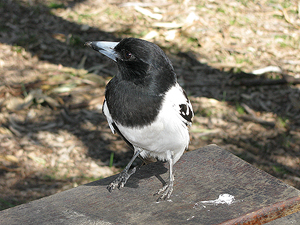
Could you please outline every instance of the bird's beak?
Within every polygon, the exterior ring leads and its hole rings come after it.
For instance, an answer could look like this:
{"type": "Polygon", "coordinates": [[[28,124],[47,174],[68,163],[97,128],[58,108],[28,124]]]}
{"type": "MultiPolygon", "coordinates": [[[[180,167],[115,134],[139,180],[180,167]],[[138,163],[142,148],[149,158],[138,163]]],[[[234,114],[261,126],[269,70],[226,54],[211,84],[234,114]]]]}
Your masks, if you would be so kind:
{"type": "Polygon", "coordinates": [[[115,42],[99,41],[89,41],[91,42],[86,42],[85,45],[90,47],[94,49],[96,51],[98,51],[116,62],[117,61],[118,53],[114,50],[115,46],[119,44],[119,42],[115,42]]]}

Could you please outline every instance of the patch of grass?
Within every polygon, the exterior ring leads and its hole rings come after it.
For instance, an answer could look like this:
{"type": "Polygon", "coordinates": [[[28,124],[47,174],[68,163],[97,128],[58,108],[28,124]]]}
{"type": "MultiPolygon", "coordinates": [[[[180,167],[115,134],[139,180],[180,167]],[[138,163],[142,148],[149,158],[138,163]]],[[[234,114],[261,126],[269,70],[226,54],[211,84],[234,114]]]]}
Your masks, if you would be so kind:
{"type": "Polygon", "coordinates": [[[208,136],[201,136],[200,139],[206,141],[210,139],[208,136]]]}
{"type": "Polygon", "coordinates": [[[247,59],[242,57],[237,57],[236,55],[235,59],[237,64],[243,64],[241,63],[247,62],[248,64],[248,60],[247,59]]]}
{"type": "Polygon", "coordinates": [[[300,41],[298,37],[296,37],[284,34],[280,34],[282,35],[275,35],[274,37],[277,43],[278,42],[280,46],[280,47],[284,48],[285,47],[290,47],[298,49],[299,47],[299,41],[300,41]]]}
{"type": "Polygon", "coordinates": [[[114,152],[112,152],[110,156],[109,167],[112,167],[113,166],[114,152]]]}
{"type": "Polygon", "coordinates": [[[226,91],[223,91],[222,98],[222,102],[225,102],[226,101],[226,97],[227,93],[226,91]]]}
{"type": "Polygon", "coordinates": [[[13,204],[1,198],[0,199],[0,212],[2,210],[16,206],[16,205],[13,204]]]}
{"type": "Polygon", "coordinates": [[[76,35],[71,35],[69,42],[70,45],[75,47],[75,46],[79,47],[77,46],[82,46],[84,45],[84,41],[82,40],[80,36],[76,35]]]}
{"type": "Polygon", "coordinates": [[[281,48],[284,48],[290,46],[288,44],[284,42],[281,42],[279,43],[281,48]]]}
{"type": "Polygon", "coordinates": [[[52,2],[48,4],[48,8],[55,9],[61,8],[65,8],[65,5],[61,3],[52,2]]]}
{"type": "Polygon", "coordinates": [[[232,34],[231,32],[230,37],[234,39],[241,40],[241,37],[237,36],[233,33],[232,34]]]}
{"type": "Polygon", "coordinates": [[[217,12],[225,14],[225,10],[224,9],[219,7],[220,8],[217,8],[216,12],[217,10],[217,12]]]}
{"type": "Polygon", "coordinates": [[[106,8],[104,12],[108,15],[113,17],[113,19],[122,19],[122,13],[118,10],[112,9],[109,7],[107,8],[106,8]]]}
{"type": "Polygon", "coordinates": [[[269,0],[268,3],[271,4],[278,4],[280,2],[277,0],[269,0]]]}
{"type": "Polygon", "coordinates": [[[275,5],[273,6],[275,9],[276,5],[280,4],[282,7],[286,9],[292,6],[293,1],[287,0],[282,0],[284,1],[280,0],[281,1],[277,0],[270,0],[267,2],[271,5],[275,5]]]}
{"type": "Polygon", "coordinates": [[[28,95],[26,88],[24,84],[25,83],[20,83],[22,91],[24,96],[27,97],[28,95]]]}
{"type": "Polygon", "coordinates": [[[266,74],[266,77],[269,79],[277,80],[282,79],[282,76],[279,74],[274,74],[276,73],[272,74],[266,74]]]}
{"type": "Polygon", "coordinates": [[[274,13],[273,18],[279,19],[283,19],[285,18],[281,15],[275,14],[274,13]]]}
{"type": "Polygon", "coordinates": [[[245,111],[243,107],[238,103],[236,103],[236,109],[239,114],[245,114],[245,111]]]}
{"type": "Polygon", "coordinates": [[[293,14],[298,14],[298,10],[293,10],[291,9],[287,12],[293,14]]]}
{"type": "Polygon", "coordinates": [[[12,49],[13,51],[18,53],[22,53],[23,49],[21,46],[15,45],[14,45],[12,49]]]}
{"type": "Polygon", "coordinates": [[[194,112],[196,114],[194,115],[205,117],[211,117],[213,114],[212,110],[208,108],[201,108],[201,109],[194,112]]]}
{"type": "Polygon", "coordinates": [[[77,23],[81,23],[84,21],[82,20],[91,19],[93,16],[89,14],[79,14],[78,17],[77,21],[79,22],[77,23]]]}
{"type": "Polygon", "coordinates": [[[275,35],[275,39],[282,39],[286,40],[288,37],[288,35],[282,34],[278,35],[275,35]]]}
{"type": "Polygon", "coordinates": [[[234,19],[230,19],[229,24],[232,26],[236,24],[236,18],[232,18],[234,19]]]}
{"type": "Polygon", "coordinates": [[[187,43],[191,45],[191,46],[198,47],[200,46],[197,38],[192,37],[188,37],[187,39],[187,43]]]}
{"type": "Polygon", "coordinates": [[[238,3],[239,1],[242,5],[247,6],[249,1],[247,0],[237,0],[238,3]]]}
{"type": "Polygon", "coordinates": [[[203,4],[197,4],[196,7],[197,9],[201,9],[205,7],[205,5],[203,4]]]}
{"type": "Polygon", "coordinates": [[[132,32],[129,28],[127,31],[127,34],[131,34],[129,35],[136,38],[141,38],[145,36],[148,32],[147,30],[144,30],[139,33],[132,33],[132,32]]]}
{"type": "Polygon", "coordinates": [[[287,118],[278,116],[277,119],[280,126],[284,128],[288,125],[289,120],[287,118]]]}
{"type": "Polygon", "coordinates": [[[66,17],[69,18],[67,19],[74,20],[74,16],[70,14],[66,17]]]}
{"type": "Polygon", "coordinates": [[[282,174],[287,174],[288,172],[285,168],[281,166],[273,165],[272,168],[274,172],[282,174]]]}
{"type": "Polygon", "coordinates": [[[291,7],[292,4],[290,0],[284,0],[281,4],[282,7],[286,9],[287,8],[291,7]]]}
{"type": "Polygon", "coordinates": [[[216,53],[215,57],[217,60],[217,62],[222,62],[226,60],[226,56],[224,54],[220,55],[222,54],[218,55],[216,53]]]}
{"type": "Polygon", "coordinates": [[[244,17],[244,20],[246,24],[250,24],[251,22],[251,21],[248,17],[244,17]]]}
{"type": "Polygon", "coordinates": [[[198,39],[197,38],[189,37],[188,36],[187,42],[189,43],[193,43],[198,42],[198,39]]]}

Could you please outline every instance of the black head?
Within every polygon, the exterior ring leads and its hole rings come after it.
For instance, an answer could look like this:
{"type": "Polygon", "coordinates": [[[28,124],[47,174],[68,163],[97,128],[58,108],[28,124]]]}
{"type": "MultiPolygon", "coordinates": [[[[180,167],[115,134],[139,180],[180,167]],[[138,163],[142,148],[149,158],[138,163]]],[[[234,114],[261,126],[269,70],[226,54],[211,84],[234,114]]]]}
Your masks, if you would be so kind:
{"type": "Polygon", "coordinates": [[[133,81],[134,83],[144,85],[146,86],[155,84],[161,86],[163,85],[168,86],[174,84],[176,81],[176,77],[173,66],[168,58],[164,52],[155,44],[141,39],[133,38],[126,38],[119,42],[89,42],[85,44],[89,46],[107,56],[115,61],[118,65],[119,73],[121,79],[133,81]]]}

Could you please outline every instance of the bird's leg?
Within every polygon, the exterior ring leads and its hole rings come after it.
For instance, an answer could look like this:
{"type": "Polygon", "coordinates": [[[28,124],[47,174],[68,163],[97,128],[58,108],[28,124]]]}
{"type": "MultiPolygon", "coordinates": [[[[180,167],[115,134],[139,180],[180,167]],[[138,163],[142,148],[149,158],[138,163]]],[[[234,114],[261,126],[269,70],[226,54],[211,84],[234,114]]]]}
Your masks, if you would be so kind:
{"type": "Polygon", "coordinates": [[[123,188],[130,176],[135,173],[136,169],[136,167],[129,171],[130,168],[132,164],[136,158],[141,152],[141,150],[137,150],[130,161],[125,168],[120,174],[117,179],[116,179],[111,183],[107,186],[108,191],[110,192],[118,187],[118,189],[123,188]]]}
{"type": "Polygon", "coordinates": [[[159,190],[154,194],[157,195],[161,195],[157,200],[157,202],[161,200],[162,199],[164,200],[170,197],[173,191],[174,178],[173,171],[173,153],[170,152],[169,167],[169,183],[167,183],[159,190]]]}

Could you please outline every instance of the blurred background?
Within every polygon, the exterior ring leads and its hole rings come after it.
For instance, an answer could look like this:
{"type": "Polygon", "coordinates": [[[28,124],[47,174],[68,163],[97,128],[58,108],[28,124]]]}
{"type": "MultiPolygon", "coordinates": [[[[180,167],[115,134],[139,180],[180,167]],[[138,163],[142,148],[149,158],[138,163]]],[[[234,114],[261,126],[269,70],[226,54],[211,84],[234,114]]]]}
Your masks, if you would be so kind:
{"type": "Polygon", "coordinates": [[[165,51],[173,63],[179,82],[186,90],[192,102],[195,113],[194,123],[190,130],[191,136],[190,151],[209,144],[216,144],[294,187],[300,188],[300,37],[300,1],[280,0],[208,0],[161,0],[157,1],[85,0],[70,1],[66,0],[0,0],[0,210],[46,196],[115,174],[123,168],[132,156],[132,152],[118,136],[112,134],[104,117],[101,112],[105,86],[116,72],[116,66],[109,59],[84,46],[84,42],[96,40],[118,41],[126,37],[137,37],[156,43],[165,51]]]}

